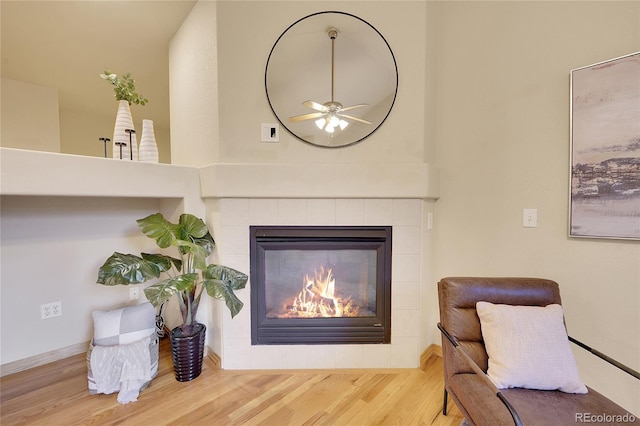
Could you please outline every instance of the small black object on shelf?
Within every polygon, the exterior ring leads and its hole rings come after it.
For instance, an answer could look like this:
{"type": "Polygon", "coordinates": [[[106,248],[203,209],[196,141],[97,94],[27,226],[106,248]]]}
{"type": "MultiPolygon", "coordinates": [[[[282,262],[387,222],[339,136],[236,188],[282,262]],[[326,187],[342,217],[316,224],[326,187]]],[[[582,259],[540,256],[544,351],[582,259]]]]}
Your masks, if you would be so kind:
{"type": "Polygon", "coordinates": [[[133,153],[132,138],[132,134],[135,134],[135,130],[133,129],[125,129],[125,132],[129,134],[129,139],[130,139],[129,143],[130,155],[130,160],[133,161],[133,153]]]}
{"type": "Polygon", "coordinates": [[[122,159],[123,151],[123,146],[126,146],[126,143],[124,142],[115,142],[115,144],[119,146],[120,150],[120,159],[122,159]]]}
{"type": "Polygon", "coordinates": [[[104,157],[107,158],[107,142],[111,141],[110,140],[110,138],[102,137],[98,139],[104,143],[104,157]]]}

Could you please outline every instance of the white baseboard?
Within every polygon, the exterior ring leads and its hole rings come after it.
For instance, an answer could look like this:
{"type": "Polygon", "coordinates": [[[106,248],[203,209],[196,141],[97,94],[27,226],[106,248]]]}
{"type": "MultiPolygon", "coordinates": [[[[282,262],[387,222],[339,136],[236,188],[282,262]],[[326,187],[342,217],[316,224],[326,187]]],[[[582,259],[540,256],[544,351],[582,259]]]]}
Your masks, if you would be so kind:
{"type": "Polygon", "coordinates": [[[42,365],[57,361],[72,356],[87,352],[89,344],[89,340],[88,342],[81,343],[30,357],[0,365],[0,377],[2,377],[42,365]]]}

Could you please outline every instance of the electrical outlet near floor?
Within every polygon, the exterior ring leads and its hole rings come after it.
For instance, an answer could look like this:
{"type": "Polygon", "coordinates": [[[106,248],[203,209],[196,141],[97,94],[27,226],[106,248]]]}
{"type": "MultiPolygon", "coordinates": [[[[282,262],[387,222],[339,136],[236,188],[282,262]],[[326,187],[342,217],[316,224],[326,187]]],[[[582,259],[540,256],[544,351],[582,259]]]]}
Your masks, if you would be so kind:
{"type": "Polygon", "coordinates": [[[62,315],[61,302],[57,301],[58,302],[54,302],[40,305],[41,313],[41,319],[46,319],[56,317],[62,315]]]}
{"type": "Polygon", "coordinates": [[[139,288],[134,286],[135,287],[130,287],[129,291],[130,299],[131,300],[135,300],[139,299],[139,288]]]}

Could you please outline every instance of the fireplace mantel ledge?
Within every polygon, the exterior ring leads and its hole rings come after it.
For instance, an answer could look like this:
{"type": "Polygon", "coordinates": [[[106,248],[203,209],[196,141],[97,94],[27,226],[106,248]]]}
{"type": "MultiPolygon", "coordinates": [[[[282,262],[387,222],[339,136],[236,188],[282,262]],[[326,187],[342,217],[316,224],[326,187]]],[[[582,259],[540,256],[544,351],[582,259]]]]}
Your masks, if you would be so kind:
{"type": "Polygon", "coordinates": [[[200,173],[203,198],[392,198],[433,199],[439,198],[438,172],[435,167],[425,163],[397,164],[279,164],[219,163],[200,168],[200,173]]]}

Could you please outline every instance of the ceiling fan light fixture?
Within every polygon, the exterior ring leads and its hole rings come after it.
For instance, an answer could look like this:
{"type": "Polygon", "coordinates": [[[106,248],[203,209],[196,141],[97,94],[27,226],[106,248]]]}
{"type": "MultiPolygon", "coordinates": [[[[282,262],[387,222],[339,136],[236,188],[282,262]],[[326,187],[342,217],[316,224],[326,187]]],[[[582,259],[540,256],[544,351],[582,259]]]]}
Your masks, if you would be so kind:
{"type": "Polygon", "coordinates": [[[333,133],[338,126],[343,131],[349,124],[347,121],[338,117],[334,113],[328,118],[321,118],[316,120],[315,124],[319,129],[324,130],[328,133],[333,133]]]}
{"type": "Polygon", "coordinates": [[[331,100],[322,104],[311,100],[307,100],[302,104],[318,112],[289,117],[289,120],[294,122],[318,118],[314,122],[318,129],[326,131],[328,133],[334,133],[335,129],[339,127],[342,131],[350,124],[345,118],[357,121],[364,124],[371,124],[371,122],[347,115],[342,115],[341,112],[367,106],[367,104],[360,104],[349,106],[345,108],[342,104],[334,100],[334,67],[335,57],[334,53],[335,45],[335,41],[339,34],[339,32],[336,28],[332,27],[327,30],[327,34],[331,41],[331,100]]]}
{"type": "Polygon", "coordinates": [[[327,125],[329,127],[335,128],[335,127],[339,126],[341,121],[335,114],[331,114],[329,121],[327,125]]]}

